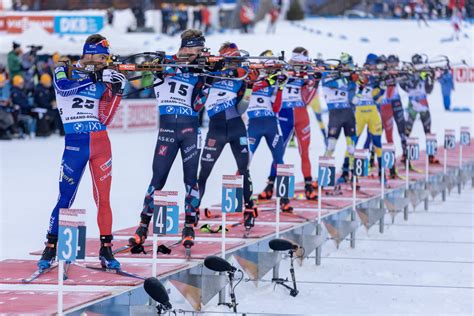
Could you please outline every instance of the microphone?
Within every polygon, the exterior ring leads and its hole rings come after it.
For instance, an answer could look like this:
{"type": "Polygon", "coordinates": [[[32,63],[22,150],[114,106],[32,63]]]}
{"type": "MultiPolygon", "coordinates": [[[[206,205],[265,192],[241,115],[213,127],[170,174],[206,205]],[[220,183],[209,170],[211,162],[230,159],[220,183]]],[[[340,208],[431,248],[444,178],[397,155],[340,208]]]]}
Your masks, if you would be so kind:
{"type": "Polygon", "coordinates": [[[298,245],[295,244],[287,240],[283,239],[274,239],[269,242],[269,246],[272,250],[277,251],[287,251],[289,250],[294,251],[298,249],[298,245]]]}
{"type": "Polygon", "coordinates": [[[228,262],[220,257],[216,256],[209,256],[205,258],[204,262],[204,266],[211,270],[219,272],[235,272],[237,269],[228,262]]]}
{"type": "Polygon", "coordinates": [[[154,300],[160,304],[161,304],[164,310],[169,310],[173,307],[172,306],[169,301],[169,297],[167,292],[165,288],[161,282],[156,278],[154,277],[150,277],[145,280],[144,284],[144,288],[147,294],[154,300]]]}

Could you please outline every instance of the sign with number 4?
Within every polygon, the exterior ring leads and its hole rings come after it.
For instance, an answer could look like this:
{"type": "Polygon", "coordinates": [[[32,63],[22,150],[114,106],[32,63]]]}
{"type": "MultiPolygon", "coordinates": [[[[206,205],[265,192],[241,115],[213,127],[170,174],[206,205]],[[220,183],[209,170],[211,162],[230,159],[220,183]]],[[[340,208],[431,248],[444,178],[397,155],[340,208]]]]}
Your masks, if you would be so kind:
{"type": "Polygon", "coordinates": [[[369,153],[368,150],[363,149],[365,150],[356,150],[354,154],[354,174],[359,177],[368,176],[369,153]]]}
{"type": "Polygon", "coordinates": [[[292,198],[294,195],[294,185],[295,181],[294,176],[294,166],[287,164],[278,164],[277,166],[276,189],[277,187],[276,196],[280,198],[292,198]]]}
{"type": "Polygon", "coordinates": [[[468,127],[461,127],[460,140],[461,145],[464,146],[469,146],[470,144],[470,128],[468,127]]]}
{"type": "Polygon", "coordinates": [[[330,157],[321,156],[319,157],[318,180],[318,185],[322,187],[330,187],[335,185],[335,162],[334,158],[330,157]]]}
{"type": "Polygon", "coordinates": [[[58,243],[57,252],[58,261],[60,260],[72,262],[78,259],[85,259],[86,229],[84,218],[85,218],[85,209],[60,209],[59,218],[58,243]]]}
{"type": "Polygon", "coordinates": [[[452,150],[455,149],[456,146],[456,142],[455,133],[454,129],[446,129],[445,131],[445,135],[444,148],[448,150],[452,150]]]}
{"type": "Polygon", "coordinates": [[[382,167],[388,169],[394,168],[393,167],[395,163],[395,147],[393,143],[388,143],[390,144],[383,144],[382,147],[382,167]]]}
{"type": "Polygon", "coordinates": [[[427,155],[432,156],[437,155],[437,149],[438,145],[437,142],[437,138],[436,134],[427,134],[426,137],[426,151],[427,155]]]}
{"type": "Polygon", "coordinates": [[[172,234],[178,234],[179,228],[179,220],[178,193],[177,191],[160,191],[158,190],[154,192],[154,205],[153,228],[153,234],[161,235],[172,234]]]}
{"type": "Polygon", "coordinates": [[[407,154],[406,156],[408,160],[413,161],[419,160],[420,154],[419,142],[418,138],[413,138],[413,137],[407,139],[407,154]]]}
{"type": "Polygon", "coordinates": [[[222,213],[229,213],[242,212],[243,206],[242,207],[243,191],[243,176],[239,175],[223,175],[222,182],[222,198],[221,202],[222,206],[222,213]]]}

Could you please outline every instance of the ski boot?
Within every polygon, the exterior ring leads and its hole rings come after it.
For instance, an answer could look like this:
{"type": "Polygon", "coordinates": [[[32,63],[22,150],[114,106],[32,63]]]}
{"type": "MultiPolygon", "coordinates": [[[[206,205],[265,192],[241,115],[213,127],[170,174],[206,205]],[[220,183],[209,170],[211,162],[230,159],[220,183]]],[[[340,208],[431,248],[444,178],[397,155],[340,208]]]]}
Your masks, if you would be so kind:
{"type": "Polygon", "coordinates": [[[440,159],[437,159],[434,155],[430,155],[429,158],[429,164],[441,164],[439,160],[440,159]]]}
{"type": "Polygon", "coordinates": [[[273,195],[274,185],[274,181],[271,181],[269,180],[266,187],[265,188],[258,196],[258,199],[261,200],[269,200],[271,199],[273,195]]]}
{"type": "Polygon", "coordinates": [[[55,260],[57,248],[58,236],[56,235],[48,234],[47,237],[47,242],[45,242],[45,249],[44,249],[41,257],[37,264],[39,270],[42,271],[46,269],[49,269],[54,262],[55,260]]]}
{"type": "Polygon", "coordinates": [[[190,224],[185,224],[185,227],[183,228],[182,235],[182,243],[185,248],[186,256],[187,257],[189,258],[191,254],[191,249],[194,245],[195,233],[194,234],[193,224],[189,225],[190,224]]]}
{"type": "Polygon", "coordinates": [[[257,209],[254,205],[254,203],[252,199],[251,201],[245,204],[244,217],[244,226],[246,231],[249,231],[255,224],[255,218],[258,217],[258,213],[257,209]]]}
{"type": "Polygon", "coordinates": [[[99,251],[99,257],[101,264],[103,268],[108,269],[120,270],[120,262],[115,259],[113,254],[112,249],[113,244],[111,242],[114,236],[110,235],[101,235],[100,238],[101,243],[101,247],[99,251]]]}
{"type": "Polygon", "coordinates": [[[284,213],[293,213],[293,208],[290,204],[290,200],[287,198],[281,198],[280,201],[280,210],[284,213]]]}
{"type": "Polygon", "coordinates": [[[390,179],[396,179],[398,178],[398,174],[395,164],[390,170],[390,179]]]}
{"type": "Polygon", "coordinates": [[[314,189],[313,184],[311,177],[307,177],[309,178],[305,178],[305,195],[307,200],[317,200],[317,191],[314,189]]]}
{"type": "Polygon", "coordinates": [[[147,238],[148,232],[148,228],[151,217],[150,217],[146,215],[141,215],[141,220],[139,225],[135,232],[134,236],[129,239],[129,244],[131,247],[130,249],[131,253],[135,254],[140,253],[145,253],[143,245],[145,241],[147,238]]]}

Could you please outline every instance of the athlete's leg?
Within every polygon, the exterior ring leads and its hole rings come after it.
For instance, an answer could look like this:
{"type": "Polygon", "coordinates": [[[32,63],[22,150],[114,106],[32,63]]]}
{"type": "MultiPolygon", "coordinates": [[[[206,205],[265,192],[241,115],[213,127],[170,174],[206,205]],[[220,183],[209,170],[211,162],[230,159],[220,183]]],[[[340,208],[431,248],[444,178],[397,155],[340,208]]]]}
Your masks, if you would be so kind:
{"type": "Polygon", "coordinates": [[[145,220],[148,224],[154,211],[153,194],[155,190],[161,190],[165,184],[173,163],[178,152],[179,146],[177,138],[176,124],[166,124],[166,121],[160,120],[160,130],[155,148],[152,168],[153,170],[153,175],[149,186],[148,186],[144,200],[142,213],[142,221],[145,220]]]}
{"type": "Polygon", "coordinates": [[[180,132],[178,136],[180,149],[183,162],[183,168],[184,182],[186,190],[185,203],[185,224],[190,225],[196,225],[198,221],[197,209],[199,205],[199,193],[197,185],[197,175],[199,163],[199,158],[201,149],[199,129],[199,124],[198,120],[188,123],[185,128],[180,128],[180,132]]]}
{"type": "Polygon", "coordinates": [[[52,212],[49,223],[48,234],[54,235],[58,235],[58,230],[59,210],[62,208],[70,208],[74,201],[78,187],[86,165],[89,159],[89,135],[65,135],[65,148],[63,154],[60,170],[59,187],[59,195],[58,200],[52,212]]]}
{"type": "Polygon", "coordinates": [[[294,109],[295,125],[295,130],[296,136],[298,140],[298,146],[301,158],[302,164],[302,171],[304,178],[308,181],[312,181],[311,169],[311,165],[309,157],[309,149],[311,138],[311,130],[309,118],[308,113],[306,107],[300,107],[294,109]]]}
{"type": "Polygon", "coordinates": [[[112,212],[110,204],[110,192],[112,177],[112,162],[111,147],[107,132],[104,132],[91,133],[91,140],[90,147],[91,155],[89,165],[92,179],[94,199],[97,206],[98,207],[97,220],[100,232],[100,235],[112,235],[112,212]]]}
{"type": "Polygon", "coordinates": [[[408,108],[408,114],[406,123],[405,128],[407,137],[409,137],[411,133],[413,126],[417,116],[418,112],[414,110],[412,105],[413,104],[409,103],[408,108]]]}
{"type": "Polygon", "coordinates": [[[252,182],[249,171],[249,153],[247,133],[245,128],[245,124],[240,117],[233,119],[228,122],[228,135],[230,146],[237,164],[239,174],[243,176],[244,180],[243,186],[243,190],[244,200],[246,204],[250,203],[253,192],[252,182]]]}
{"type": "MultiPolygon", "coordinates": [[[[281,132],[281,136],[283,139],[283,157],[286,147],[294,132],[294,117],[293,108],[283,109],[280,111],[280,115],[278,119],[281,132]]],[[[276,175],[276,166],[278,163],[273,160],[270,172],[270,176],[276,175]]],[[[267,141],[268,143],[268,138],[267,141]]]]}
{"type": "Polygon", "coordinates": [[[406,126],[404,110],[402,104],[400,100],[396,100],[392,101],[392,106],[394,118],[396,123],[401,142],[403,153],[405,153],[406,147],[406,137],[407,139],[406,130],[406,126]]]}
{"type": "Polygon", "coordinates": [[[226,143],[226,129],[225,124],[219,124],[211,120],[209,126],[209,130],[207,134],[201,157],[201,166],[198,179],[198,184],[200,195],[200,200],[204,196],[206,185],[207,180],[210,175],[215,163],[219,157],[226,143]]]}
{"type": "Polygon", "coordinates": [[[393,112],[392,105],[393,104],[389,103],[387,104],[383,104],[381,107],[380,115],[381,113],[382,123],[383,129],[385,132],[386,139],[388,143],[393,143],[393,112]]]}

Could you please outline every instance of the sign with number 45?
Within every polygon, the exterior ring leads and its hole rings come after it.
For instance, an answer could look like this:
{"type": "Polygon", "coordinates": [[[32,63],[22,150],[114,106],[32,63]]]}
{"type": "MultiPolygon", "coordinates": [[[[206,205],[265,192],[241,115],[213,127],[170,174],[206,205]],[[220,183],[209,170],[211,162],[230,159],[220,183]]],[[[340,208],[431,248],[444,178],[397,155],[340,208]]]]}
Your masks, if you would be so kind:
{"type": "Polygon", "coordinates": [[[86,229],[84,218],[85,218],[85,209],[60,209],[59,216],[59,224],[58,237],[57,254],[58,260],[60,260],[72,262],[78,259],[85,259],[86,229]]]}
{"type": "Polygon", "coordinates": [[[153,234],[161,235],[172,234],[178,234],[179,228],[179,209],[177,200],[178,196],[178,191],[161,191],[157,190],[154,194],[154,205],[153,228],[153,234]]]}

